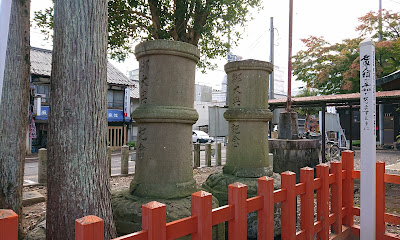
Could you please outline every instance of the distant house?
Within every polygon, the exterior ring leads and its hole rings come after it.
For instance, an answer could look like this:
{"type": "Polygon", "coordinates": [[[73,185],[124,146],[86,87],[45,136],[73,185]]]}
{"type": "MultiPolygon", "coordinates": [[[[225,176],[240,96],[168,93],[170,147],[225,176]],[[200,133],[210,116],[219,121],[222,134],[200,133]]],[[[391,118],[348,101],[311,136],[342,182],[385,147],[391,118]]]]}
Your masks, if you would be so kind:
{"type": "MultiPolygon", "coordinates": [[[[40,148],[47,148],[48,119],[50,92],[50,77],[51,73],[52,51],[35,47],[31,47],[31,77],[30,81],[31,93],[30,110],[31,114],[30,129],[27,144],[28,148],[31,152],[35,152],[40,148]]],[[[107,102],[108,107],[107,111],[108,129],[108,145],[114,148],[118,148],[126,143],[129,139],[128,133],[131,126],[131,122],[130,113],[124,116],[124,108],[126,104],[131,102],[130,100],[132,95],[138,98],[138,89],[135,89],[135,82],[130,80],[110,63],[107,64],[107,81],[108,85],[107,102]],[[128,93],[127,100],[123,100],[128,93]]]]}

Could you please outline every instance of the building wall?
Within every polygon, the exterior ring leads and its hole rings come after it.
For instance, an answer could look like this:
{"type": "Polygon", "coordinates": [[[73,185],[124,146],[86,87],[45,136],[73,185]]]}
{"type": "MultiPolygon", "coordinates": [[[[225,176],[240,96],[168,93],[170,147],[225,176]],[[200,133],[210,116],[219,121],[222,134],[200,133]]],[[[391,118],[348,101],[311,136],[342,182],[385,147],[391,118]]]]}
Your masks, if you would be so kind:
{"type": "MultiPolygon", "coordinates": [[[[393,139],[387,139],[383,141],[395,142],[396,136],[400,134],[400,112],[395,110],[400,106],[396,105],[385,104],[384,111],[385,115],[389,115],[394,117],[393,126],[394,124],[394,134],[393,139]]],[[[342,127],[345,131],[346,138],[350,140],[350,112],[349,108],[341,108],[337,110],[340,115],[340,122],[342,127]]],[[[353,116],[352,125],[353,123],[352,130],[353,140],[360,140],[360,115],[359,108],[353,108],[353,116]]],[[[377,106],[376,117],[376,122],[377,128],[379,125],[379,111],[377,106]]],[[[377,141],[379,141],[379,130],[376,130],[377,141]]]]}
{"type": "Polygon", "coordinates": [[[203,85],[200,85],[196,84],[195,87],[195,94],[194,101],[203,102],[212,102],[212,87],[203,85]]]}

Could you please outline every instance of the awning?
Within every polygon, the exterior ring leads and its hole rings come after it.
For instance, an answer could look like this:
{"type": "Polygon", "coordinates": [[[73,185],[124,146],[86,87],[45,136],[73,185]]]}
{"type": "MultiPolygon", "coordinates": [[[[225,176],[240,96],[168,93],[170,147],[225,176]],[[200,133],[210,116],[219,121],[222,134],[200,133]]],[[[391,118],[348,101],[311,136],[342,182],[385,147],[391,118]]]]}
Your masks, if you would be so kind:
{"type": "MultiPolygon", "coordinates": [[[[122,122],[123,120],[123,110],[113,109],[108,109],[107,112],[107,121],[110,122],[122,122]]],[[[35,116],[35,120],[48,120],[49,106],[41,106],[40,116],[35,116]]],[[[129,123],[130,119],[129,117],[125,117],[125,121],[129,123]]]]}

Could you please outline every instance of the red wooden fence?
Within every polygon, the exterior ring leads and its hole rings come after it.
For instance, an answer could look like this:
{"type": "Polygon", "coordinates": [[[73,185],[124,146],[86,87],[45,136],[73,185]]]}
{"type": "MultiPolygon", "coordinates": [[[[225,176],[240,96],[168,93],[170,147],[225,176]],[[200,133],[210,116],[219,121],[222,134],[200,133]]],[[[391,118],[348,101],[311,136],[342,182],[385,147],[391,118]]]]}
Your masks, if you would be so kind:
{"type": "MultiPolygon", "coordinates": [[[[212,195],[202,190],[191,195],[191,216],[166,224],[166,207],[163,203],[151,202],[142,206],[142,231],[130,234],[114,239],[115,240],[159,240],[174,239],[191,234],[192,240],[211,239],[212,233],[212,226],[228,221],[229,229],[228,235],[230,240],[247,239],[247,213],[257,211],[258,225],[258,240],[274,239],[274,204],[281,203],[281,229],[282,239],[314,239],[315,234],[320,239],[345,239],[360,236],[360,227],[354,224],[354,215],[360,216],[360,209],[354,206],[354,179],[360,179],[360,171],[353,170],[354,162],[354,152],[345,150],[342,154],[342,162],[331,162],[330,174],[328,165],[324,164],[317,165],[317,176],[314,180],[314,169],[306,167],[301,169],[300,183],[296,184],[295,174],[291,172],[285,172],[281,174],[281,189],[273,191],[273,178],[264,177],[258,178],[258,196],[247,199],[247,186],[240,183],[231,184],[228,188],[229,197],[227,205],[212,210],[212,195]],[[300,195],[301,205],[300,231],[296,231],[296,198],[300,195]],[[314,190],[317,190],[317,219],[314,223],[314,190]]],[[[400,235],[396,235],[385,232],[385,223],[400,225],[400,216],[385,213],[385,183],[391,183],[400,184],[400,176],[385,174],[385,164],[377,161],[377,176],[376,193],[377,197],[376,218],[376,239],[400,239],[400,235]]],[[[95,216],[87,216],[76,220],[75,230],[76,240],[103,240],[104,225],[102,220],[95,216]]],[[[17,218],[15,214],[10,214],[9,210],[0,210],[0,239],[17,240],[17,218]]]]}

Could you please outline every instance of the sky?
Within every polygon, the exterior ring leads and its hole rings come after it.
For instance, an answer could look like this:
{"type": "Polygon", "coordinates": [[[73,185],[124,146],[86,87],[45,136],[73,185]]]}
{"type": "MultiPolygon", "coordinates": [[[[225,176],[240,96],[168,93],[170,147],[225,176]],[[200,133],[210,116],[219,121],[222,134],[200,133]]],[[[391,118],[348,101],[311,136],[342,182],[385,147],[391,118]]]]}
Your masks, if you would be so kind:
{"type": "MultiPolygon", "coordinates": [[[[324,37],[328,42],[333,43],[341,42],[344,39],[357,37],[358,35],[354,28],[359,25],[358,18],[371,11],[378,11],[379,7],[379,0],[337,0],[333,1],[321,0],[293,0],[293,55],[304,48],[301,39],[311,36],[324,37]]],[[[275,38],[274,45],[274,63],[279,69],[275,74],[275,78],[281,79],[277,87],[287,92],[287,85],[289,17],[289,0],[263,0],[263,9],[259,11],[251,10],[253,20],[247,23],[245,28],[238,29],[242,34],[243,38],[239,41],[239,45],[231,49],[232,53],[240,56],[244,59],[255,59],[265,61],[269,61],[270,57],[270,18],[273,17],[275,38]]],[[[196,83],[212,86],[217,89],[221,89],[221,83],[225,75],[224,70],[224,64],[226,64],[226,59],[217,59],[212,61],[218,65],[215,71],[208,70],[206,75],[197,70],[196,77],[196,83]]],[[[43,40],[43,36],[32,22],[31,35],[31,45],[37,47],[51,49],[51,42],[43,40]]],[[[133,55],[121,63],[110,60],[112,64],[125,74],[129,71],[138,68],[138,63],[133,55]]],[[[51,6],[51,0],[32,0],[31,5],[31,17],[34,12],[51,6]]],[[[400,0],[382,0],[382,8],[396,12],[400,12],[400,0]]],[[[292,81],[292,92],[296,92],[303,84],[298,81],[292,81]]]]}

